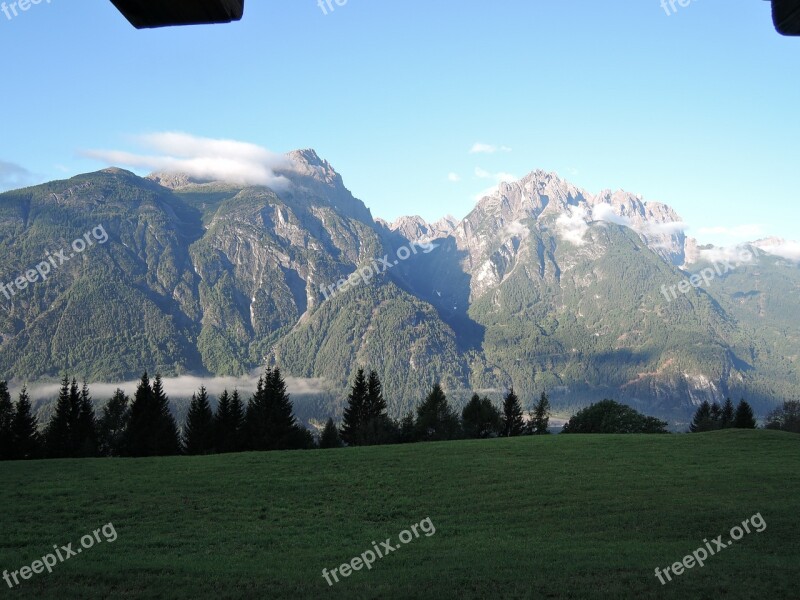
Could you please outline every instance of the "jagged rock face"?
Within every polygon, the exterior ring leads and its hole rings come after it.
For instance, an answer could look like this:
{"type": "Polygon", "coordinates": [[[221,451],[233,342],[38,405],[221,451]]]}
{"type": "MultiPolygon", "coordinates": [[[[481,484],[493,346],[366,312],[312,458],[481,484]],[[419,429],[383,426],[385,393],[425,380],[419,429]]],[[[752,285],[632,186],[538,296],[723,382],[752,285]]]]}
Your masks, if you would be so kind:
{"type": "MultiPolygon", "coordinates": [[[[47,250],[65,246],[101,222],[109,233],[109,243],[92,249],[10,303],[0,295],[0,377],[34,378],[72,372],[92,380],[135,377],[143,367],[174,375],[188,372],[238,375],[269,362],[280,364],[291,376],[325,378],[339,394],[358,365],[376,369],[383,378],[396,415],[416,405],[431,384],[441,380],[459,403],[474,389],[495,390],[495,396],[511,384],[529,401],[546,388],[559,406],[573,407],[608,395],[660,414],[682,414],[701,401],[742,394],[758,400],[770,389],[785,392],[797,384],[796,361],[800,351],[795,314],[800,303],[800,276],[789,260],[796,250],[782,240],[761,240],[759,248],[781,248],[781,259],[743,265],[711,285],[667,302],[659,289],[684,280],[711,255],[683,233],[679,217],[671,208],[622,191],[591,194],[550,173],[535,171],[518,181],[501,184],[460,221],[448,216],[432,224],[412,215],[389,223],[374,219],[364,203],[353,197],[334,168],[310,149],[289,153],[275,173],[286,183],[271,189],[160,172],[144,179],[117,168],[0,195],[0,283],[36,264],[47,250]],[[435,245],[348,289],[336,290],[340,281],[409,245],[429,241],[435,245]],[[770,301],[772,289],[780,290],[779,301],[770,301]]],[[[319,407],[321,419],[341,409],[336,403],[319,407]]]]}

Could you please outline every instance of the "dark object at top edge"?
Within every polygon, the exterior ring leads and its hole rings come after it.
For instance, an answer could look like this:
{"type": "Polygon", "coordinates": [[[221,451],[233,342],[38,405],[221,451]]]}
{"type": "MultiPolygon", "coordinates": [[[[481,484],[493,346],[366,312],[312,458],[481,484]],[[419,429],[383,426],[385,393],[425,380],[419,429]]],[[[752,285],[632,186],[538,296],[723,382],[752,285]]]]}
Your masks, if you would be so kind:
{"type": "Polygon", "coordinates": [[[244,0],[110,0],[116,7],[128,20],[135,27],[139,29],[183,25],[199,25],[204,24],[227,23],[240,20],[243,16],[244,6],[244,0]]]}

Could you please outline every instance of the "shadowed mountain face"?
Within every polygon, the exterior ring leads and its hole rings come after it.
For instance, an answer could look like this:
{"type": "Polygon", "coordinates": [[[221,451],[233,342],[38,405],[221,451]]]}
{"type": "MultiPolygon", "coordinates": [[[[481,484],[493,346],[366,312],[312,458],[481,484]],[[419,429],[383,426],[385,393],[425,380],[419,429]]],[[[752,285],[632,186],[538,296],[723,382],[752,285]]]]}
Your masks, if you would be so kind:
{"type": "MultiPolygon", "coordinates": [[[[419,402],[428,386],[440,380],[458,403],[474,389],[496,396],[512,384],[527,405],[544,389],[565,409],[612,396],[654,414],[683,418],[698,402],[745,395],[759,405],[790,398],[798,388],[800,272],[796,264],[762,251],[754,261],[732,264],[701,286],[671,296],[663,291],[710,266],[713,254],[686,237],[673,209],[624,192],[587,193],[552,174],[536,171],[516,183],[502,184],[460,222],[450,217],[433,224],[408,216],[391,224],[374,220],[368,209],[345,188],[341,176],[311,149],[288,154],[285,190],[199,182],[183,175],[156,174],[144,179],[116,168],[0,195],[0,283],[12,282],[61,248],[74,255],[41,280],[7,298],[0,292],[0,377],[33,380],[71,372],[93,381],[133,378],[144,368],[172,374],[240,375],[267,363],[280,365],[292,376],[326,378],[333,391],[341,391],[359,364],[379,371],[395,416],[419,402]],[[109,238],[75,254],[70,244],[100,226],[109,238]],[[349,277],[358,285],[338,286],[349,277]]],[[[319,406],[320,417],[341,407],[319,406]]]]}

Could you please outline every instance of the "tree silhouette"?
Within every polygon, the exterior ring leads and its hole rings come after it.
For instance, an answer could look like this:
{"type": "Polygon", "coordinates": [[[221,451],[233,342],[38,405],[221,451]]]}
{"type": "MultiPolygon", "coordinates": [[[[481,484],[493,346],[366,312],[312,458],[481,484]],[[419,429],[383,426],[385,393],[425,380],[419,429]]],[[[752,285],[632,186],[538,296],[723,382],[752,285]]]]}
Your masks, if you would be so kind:
{"type": "Polygon", "coordinates": [[[333,419],[329,418],[320,436],[319,447],[322,449],[339,448],[343,445],[337,428],[334,423],[333,419]]]}
{"type": "Polygon", "coordinates": [[[130,415],[130,399],[121,389],[117,389],[112,397],[104,407],[98,422],[98,437],[99,455],[104,456],[123,456],[125,452],[125,433],[128,426],[130,415]]]}
{"type": "Polygon", "coordinates": [[[543,391],[539,400],[535,406],[534,409],[530,426],[530,432],[534,435],[545,435],[550,433],[549,431],[550,403],[547,394],[543,391]]]}
{"type": "Polygon", "coordinates": [[[348,404],[344,411],[341,434],[341,438],[347,445],[352,446],[362,445],[365,442],[364,437],[364,426],[367,407],[368,387],[364,369],[359,367],[354,382],[348,397],[348,404]]]}
{"type": "Polygon", "coordinates": [[[193,395],[187,417],[183,439],[183,448],[185,453],[189,455],[195,455],[210,454],[214,447],[214,418],[208,398],[206,387],[201,387],[198,394],[193,395]]]}
{"type": "Polygon", "coordinates": [[[506,395],[504,399],[503,408],[502,435],[506,437],[519,436],[525,432],[525,424],[521,404],[512,387],[506,395]]]}
{"type": "Polygon", "coordinates": [[[474,394],[469,402],[462,411],[462,424],[464,435],[470,438],[484,438],[495,437],[500,434],[502,427],[502,422],[500,412],[487,397],[480,398],[478,394],[474,394]]]}
{"type": "Polygon", "coordinates": [[[733,427],[740,429],[755,429],[757,425],[753,411],[750,405],[743,398],[737,406],[736,412],[735,413],[733,427]]]}
{"type": "Polygon", "coordinates": [[[0,381],[0,460],[11,460],[13,457],[13,436],[12,429],[14,413],[14,409],[6,381],[0,381]]]}
{"type": "Polygon", "coordinates": [[[460,424],[457,416],[450,406],[440,384],[436,383],[427,397],[417,409],[417,419],[415,424],[416,438],[421,441],[434,441],[456,439],[460,434],[460,424]]]}
{"type": "Polygon", "coordinates": [[[38,430],[38,423],[32,412],[32,406],[26,388],[23,387],[19,395],[12,425],[13,447],[13,457],[17,460],[27,460],[41,457],[41,437],[38,430]]]}

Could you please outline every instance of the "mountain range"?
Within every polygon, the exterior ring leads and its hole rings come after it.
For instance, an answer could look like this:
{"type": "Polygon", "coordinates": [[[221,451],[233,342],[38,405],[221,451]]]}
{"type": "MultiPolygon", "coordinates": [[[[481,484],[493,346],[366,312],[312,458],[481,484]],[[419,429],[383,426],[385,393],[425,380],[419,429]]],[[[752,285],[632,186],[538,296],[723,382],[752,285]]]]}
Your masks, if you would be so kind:
{"type": "Polygon", "coordinates": [[[463,220],[448,216],[432,224],[412,215],[389,223],[378,218],[346,189],[341,176],[312,150],[290,152],[279,176],[285,185],[271,187],[200,181],[183,174],[155,173],[146,178],[115,168],[0,194],[0,284],[13,281],[99,225],[108,235],[107,243],[93,245],[52,270],[47,280],[32,283],[8,299],[0,294],[0,377],[22,381],[53,380],[65,371],[93,382],[133,379],[145,369],[173,375],[240,376],[267,365],[279,365],[289,376],[324,380],[330,391],[315,399],[307,415],[322,418],[340,413],[348,381],[359,365],[376,370],[383,380],[392,415],[399,416],[417,404],[438,380],[458,405],[476,391],[497,398],[512,385],[528,407],[545,390],[557,408],[566,412],[608,396],[652,414],[681,421],[703,400],[745,397],[760,411],[798,395],[800,275],[796,245],[770,237],[733,250],[698,245],[672,208],[624,191],[591,193],[540,169],[483,197],[463,220]]]}

